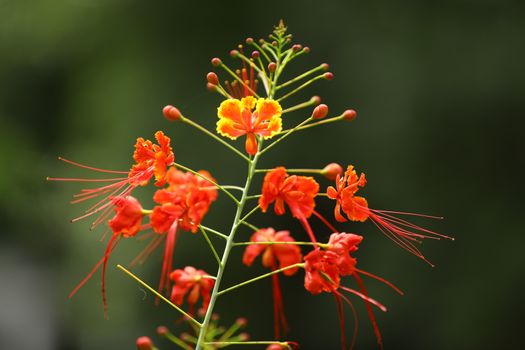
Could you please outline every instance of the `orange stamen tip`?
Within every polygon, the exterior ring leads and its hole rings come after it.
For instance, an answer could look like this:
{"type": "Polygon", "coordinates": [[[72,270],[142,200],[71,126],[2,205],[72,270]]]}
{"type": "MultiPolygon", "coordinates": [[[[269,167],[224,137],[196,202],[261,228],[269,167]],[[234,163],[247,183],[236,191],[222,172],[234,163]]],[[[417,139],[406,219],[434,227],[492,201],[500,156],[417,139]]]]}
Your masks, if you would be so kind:
{"type": "Polygon", "coordinates": [[[357,114],[357,112],[356,111],[352,109],[347,109],[349,110],[344,111],[343,115],[342,113],[343,119],[344,119],[348,121],[351,121],[356,118],[357,114]]]}
{"type": "Polygon", "coordinates": [[[230,56],[234,58],[238,57],[239,53],[239,51],[237,50],[231,50],[230,52],[230,56]]]}
{"type": "Polygon", "coordinates": [[[334,74],[330,72],[326,72],[325,74],[324,72],[324,78],[327,80],[332,80],[334,78],[334,74]]]}
{"type": "Polygon", "coordinates": [[[310,102],[314,104],[315,105],[316,105],[320,104],[321,100],[322,99],[318,96],[313,96],[312,98],[311,96],[310,102]]]}
{"type": "Polygon", "coordinates": [[[220,66],[222,63],[221,59],[217,58],[213,58],[211,61],[211,64],[216,67],[220,66]]]}
{"type": "Polygon", "coordinates": [[[292,46],[292,50],[295,52],[297,52],[302,49],[302,45],[298,44],[296,44],[292,46]]]}
{"type": "Polygon", "coordinates": [[[314,108],[314,109],[312,113],[312,118],[315,119],[321,119],[326,117],[328,113],[329,110],[327,105],[325,104],[321,104],[314,108]]]}
{"type": "Polygon", "coordinates": [[[268,68],[269,72],[273,73],[274,71],[275,73],[276,67],[277,66],[275,62],[272,62],[268,64],[268,68]]]}
{"type": "Polygon", "coordinates": [[[343,171],[343,170],[342,166],[337,163],[331,163],[327,165],[322,169],[321,174],[330,180],[334,180],[336,179],[338,175],[342,177],[343,171]]]}
{"type": "Polygon", "coordinates": [[[176,121],[181,119],[181,114],[179,110],[175,107],[171,105],[168,105],[163,108],[163,114],[166,119],[170,121],[176,121]]]}
{"type": "Polygon", "coordinates": [[[218,85],[219,84],[219,80],[217,74],[213,72],[209,72],[206,76],[207,82],[214,85],[218,85]]]}
{"type": "Polygon", "coordinates": [[[137,349],[140,350],[153,350],[154,348],[152,340],[148,337],[147,336],[144,336],[137,338],[136,343],[137,349]]]}
{"type": "Polygon", "coordinates": [[[322,65],[321,63],[321,68],[325,71],[327,71],[329,68],[329,64],[325,63],[323,63],[322,65]]]}
{"type": "Polygon", "coordinates": [[[167,327],[163,326],[158,326],[156,330],[157,334],[161,336],[164,336],[169,333],[169,331],[167,327]]]}

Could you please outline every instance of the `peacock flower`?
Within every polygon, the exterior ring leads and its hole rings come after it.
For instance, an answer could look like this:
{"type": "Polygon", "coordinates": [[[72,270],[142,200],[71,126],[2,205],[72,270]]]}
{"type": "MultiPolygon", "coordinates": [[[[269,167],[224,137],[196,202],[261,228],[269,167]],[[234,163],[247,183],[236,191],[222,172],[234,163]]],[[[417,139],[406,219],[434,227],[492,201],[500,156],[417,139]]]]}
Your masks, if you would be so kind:
{"type": "Polygon", "coordinates": [[[188,266],[183,269],[177,269],[171,272],[169,276],[174,283],[170,298],[172,302],[179,306],[183,304],[185,296],[189,307],[189,313],[194,315],[194,307],[200,297],[202,300],[200,311],[205,313],[209,304],[212,290],[214,285],[214,281],[209,274],[202,270],[198,270],[192,266],[188,266]]]}
{"type": "Polygon", "coordinates": [[[281,119],[282,109],[279,103],[274,100],[261,98],[257,99],[252,96],[248,96],[241,99],[228,99],[222,102],[218,108],[218,113],[217,132],[221,135],[235,140],[238,136],[246,135],[245,149],[248,154],[253,155],[257,154],[258,146],[257,136],[266,139],[271,138],[282,130],[282,121],[281,119]]]}

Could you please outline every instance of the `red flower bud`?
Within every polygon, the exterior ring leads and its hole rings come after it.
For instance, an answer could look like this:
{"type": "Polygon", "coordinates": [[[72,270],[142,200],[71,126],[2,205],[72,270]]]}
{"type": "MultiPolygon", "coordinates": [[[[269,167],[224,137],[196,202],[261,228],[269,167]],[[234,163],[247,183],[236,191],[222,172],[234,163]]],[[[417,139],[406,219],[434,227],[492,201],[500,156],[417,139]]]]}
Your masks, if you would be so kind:
{"type": "Polygon", "coordinates": [[[342,175],[343,171],[343,170],[342,166],[336,163],[331,163],[327,165],[326,165],[321,172],[321,174],[330,180],[335,180],[337,176],[338,175],[342,175]]]}
{"type": "Polygon", "coordinates": [[[207,83],[206,86],[209,91],[213,92],[217,90],[217,85],[211,84],[212,83],[207,83]]]}
{"type": "Polygon", "coordinates": [[[211,61],[212,65],[216,67],[220,66],[222,63],[222,61],[218,58],[213,58],[211,61]]]}
{"type": "Polygon", "coordinates": [[[282,350],[286,349],[286,348],[279,344],[273,344],[269,345],[266,349],[267,350],[282,350]]]}
{"type": "Polygon", "coordinates": [[[171,105],[168,105],[163,108],[163,114],[166,119],[170,121],[176,121],[181,119],[181,114],[179,110],[175,107],[171,105]]]}
{"type": "Polygon", "coordinates": [[[334,74],[330,72],[326,72],[328,73],[324,73],[324,78],[327,80],[332,80],[334,76],[334,74]]]}
{"type": "Polygon", "coordinates": [[[303,50],[304,53],[309,53],[310,52],[310,48],[308,47],[304,47],[303,50]]]}
{"type": "Polygon", "coordinates": [[[240,327],[243,327],[247,325],[247,323],[248,323],[246,318],[241,317],[237,319],[236,322],[240,327]]]}
{"type": "Polygon", "coordinates": [[[251,53],[251,57],[255,59],[259,57],[260,55],[259,51],[256,50],[251,53]]]}
{"type": "Polygon", "coordinates": [[[325,63],[324,63],[322,64],[321,65],[322,69],[325,71],[329,69],[329,64],[325,63]]]}
{"type": "Polygon", "coordinates": [[[213,72],[209,72],[206,77],[206,78],[208,82],[209,83],[213,85],[218,85],[219,83],[218,76],[213,72]]]}
{"type": "Polygon", "coordinates": [[[322,99],[318,96],[314,96],[309,100],[315,105],[316,105],[320,104],[321,100],[322,99]]]}
{"type": "Polygon", "coordinates": [[[357,114],[357,112],[356,111],[352,109],[347,109],[349,110],[345,110],[343,114],[343,119],[350,121],[356,118],[357,114]]]}
{"type": "Polygon", "coordinates": [[[231,50],[230,52],[230,56],[234,58],[235,58],[239,55],[239,51],[237,50],[231,50]]]}
{"type": "Polygon", "coordinates": [[[138,338],[137,337],[136,343],[137,349],[140,350],[152,350],[154,349],[152,341],[149,337],[143,336],[138,338]]]}
{"type": "Polygon", "coordinates": [[[314,108],[312,115],[312,118],[315,119],[321,119],[326,117],[328,113],[329,110],[327,105],[325,104],[321,104],[314,108]]]}
{"type": "Polygon", "coordinates": [[[250,339],[250,337],[248,333],[240,333],[238,336],[240,341],[246,341],[250,339]]]}
{"type": "Polygon", "coordinates": [[[169,331],[167,327],[163,326],[158,326],[156,330],[157,334],[161,336],[164,336],[169,333],[169,331]]]}
{"type": "Polygon", "coordinates": [[[248,38],[244,41],[248,44],[252,44],[254,41],[254,39],[250,37],[248,38]]]}
{"type": "Polygon", "coordinates": [[[296,44],[292,46],[292,50],[295,52],[296,52],[302,49],[302,45],[298,44],[296,44]]]}
{"type": "Polygon", "coordinates": [[[269,72],[273,73],[276,69],[276,63],[274,62],[272,62],[268,64],[268,68],[269,72]]]}

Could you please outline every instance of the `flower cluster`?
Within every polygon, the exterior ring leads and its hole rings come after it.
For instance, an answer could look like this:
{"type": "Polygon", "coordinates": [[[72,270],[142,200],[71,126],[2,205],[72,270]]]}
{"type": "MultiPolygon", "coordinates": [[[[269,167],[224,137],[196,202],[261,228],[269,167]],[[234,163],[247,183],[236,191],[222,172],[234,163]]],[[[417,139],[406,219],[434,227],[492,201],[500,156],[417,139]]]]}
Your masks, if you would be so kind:
{"type": "MultiPolygon", "coordinates": [[[[231,57],[241,62],[241,69],[231,69],[219,58],[211,59],[212,65],[225,71],[232,80],[221,83],[216,72],[207,73],[207,88],[223,97],[217,109],[216,135],[169,104],[162,111],[168,121],[189,126],[211,138],[247,163],[248,173],[243,187],[217,180],[206,170],[196,171],[176,162],[169,137],[160,131],[155,134],[156,143],[141,137],[137,139],[129,171],[104,170],[59,158],[65,162],[97,173],[116,174],[114,178],[48,178],[52,180],[109,184],[98,187],[82,189],[72,202],[97,201],[73,222],[97,214],[92,226],[106,222],[112,233],[102,258],[72,292],[71,297],[102,266],[102,297],[105,313],[107,309],[105,276],[110,256],[122,238],[139,237],[150,240],[132,263],[131,267],[146,260],[151,253],[163,245],[163,259],[157,290],[120,265],[121,269],[180,313],[193,329],[195,335],[183,334],[177,337],[165,327],[159,327],[158,334],[184,349],[215,349],[234,344],[253,345],[266,345],[268,350],[297,349],[297,343],[286,340],[288,327],[280,281],[281,274],[287,277],[304,270],[304,289],[312,294],[329,293],[335,297],[340,324],[342,348],[347,348],[344,306],[348,305],[357,319],[352,297],[363,301],[380,347],[384,343],[371,307],[386,311],[386,307],[369,295],[363,277],[376,279],[400,294],[400,290],[387,280],[358,268],[358,248],[365,237],[348,232],[344,222],[372,222],[379,231],[405,250],[428,262],[418,246],[425,238],[450,238],[410,222],[407,217],[437,218],[421,214],[373,209],[361,193],[367,183],[365,175],[358,173],[353,165],[348,165],[345,172],[341,165],[333,163],[314,169],[296,169],[277,166],[270,169],[257,168],[260,160],[292,134],[329,123],[355,120],[356,111],[349,109],[331,118],[328,106],[316,95],[297,105],[286,105],[287,99],[319,80],[331,80],[334,75],[327,71],[328,65],[322,64],[286,81],[282,81],[284,69],[296,58],[308,53],[310,49],[299,44],[292,44],[292,38],[281,21],[267,40],[246,39],[246,46],[240,45],[229,53],[231,57]],[[266,278],[271,278],[274,322],[272,340],[250,341],[245,333],[235,334],[247,322],[239,320],[227,330],[217,326],[216,302],[220,296],[266,278]],[[194,266],[173,266],[177,237],[182,230],[204,237],[217,264],[217,272],[209,273],[194,266]],[[242,260],[243,265],[252,266],[258,257],[268,272],[225,288],[222,282],[227,264],[238,263],[228,258],[235,247],[245,248],[242,260]],[[202,223],[219,193],[230,199],[236,211],[229,232],[206,226],[202,223]],[[269,214],[271,205],[276,216],[289,215],[299,222],[304,233],[268,226],[267,222],[257,225],[249,219],[257,211],[269,214]],[[152,197],[153,207],[147,210],[132,193],[136,188],[148,185],[153,178],[156,189],[152,197]],[[322,201],[333,206],[333,219],[326,217],[315,208],[322,201]],[[285,115],[310,109],[303,121],[295,124],[285,115]],[[208,237],[209,233],[224,241],[222,256],[208,237]],[[261,189],[254,191],[251,180],[260,173],[264,175],[261,189]],[[249,241],[237,240],[239,230],[251,234],[249,241]],[[245,135],[244,148],[240,150],[234,140],[245,135]],[[313,230],[312,220],[320,221],[322,229],[313,230]],[[334,182],[326,187],[320,185],[324,178],[334,182]],[[301,234],[305,234],[306,240],[300,240],[301,234]]],[[[141,337],[136,340],[138,349],[155,349],[149,337],[141,337]]],[[[366,258],[366,251],[359,251],[360,258],[366,258]]],[[[351,347],[357,337],[354,330],[351,347]]]]}

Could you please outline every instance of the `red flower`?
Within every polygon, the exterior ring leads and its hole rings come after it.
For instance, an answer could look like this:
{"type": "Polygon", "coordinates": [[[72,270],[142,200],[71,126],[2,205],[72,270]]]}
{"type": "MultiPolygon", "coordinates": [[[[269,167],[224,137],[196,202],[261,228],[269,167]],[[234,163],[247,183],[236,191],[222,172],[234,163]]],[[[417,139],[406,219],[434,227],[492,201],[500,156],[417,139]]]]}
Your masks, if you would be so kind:
{"type": "Polygon", "coordinates": [[[270,99],[257,99],[252,96],[247,96],[240,100],[236,99],[229,99],[222,102],[218,109],[218,113],[217,132],[223,136],[228,137],[234,140],[239,136],[246,135],[247,137],[245,145],[246,152],[251,155],[255,155],[258,149],[257,136],[267,139],[271,138],[282,129],[282,123],[281,118],[282,108],[278,102],[270,99]]]}
{"type": "Polygon", "coordinates": [[[340,276],[352,275],[355,271],[355,267],[357,260],[350,255],[358,249],[357,245],[362,241],[363,237],[358,235],[346,233],[333,233],[329,239],[328,246],[327,250],[336,254],[337,257],[335,263],[339,270],[340,276]]]}
{"type": "Polygon", "coordinates": [[[334,292],[339,288],[340,280],[340,272],[337,264],[338,258],[337,254],[332,251],[325,251],[317,249],[312,251],[304,257],[305,265],[305,280],[304,284],[306,290],[313,294],[318,294],[324,291],[330,293],[334,292]]]}
{"type": "Polygon", "coordinates": [[[163,263],[159,287],[159,291],[163,290],[165,285],[169,290],[169,273],[172,267],[173,253],[176,241],[176,233],[178,228],[195,233],[213,201],[217,198],[217,190],[211,181],[216,182],[207,171],[198,172],[203,176],[201,177],[192,173],[185,173],[174,168],[170,168],[166,175],[166,180],[169,185],[168,189],[163,189],[156,191],[153,198],[159,205],[154,207],[151,217],[151,225],[154,231],[160,234],[167,233],[163,263]]]}
{"type": "Polygon", "coordinates": [[[200,296],[202,299],[201,312],[205,313],[210,302],[211,294],[214,284],[214,280],[205,271],[197,269],[188,265],[186,268],[174,270],[169,277],[174,283],[170,299],[174,303],[179,306],[183,305],[185,295],[187,295],[186,300],[190,308],[189,313],[194,314],[194,307],[200,296]]]}
{"type": "MultiPolygon", "coordinates": [[[[277,269],[277,261],[280,269],[297,263],[302,262],[302,255],[300,249],[297,245],[289,244],[272,244],[268,245],[262,244],[252,244],[247,247],[243,256],[243,263],[250,267],[256,257],[262,253],[262,264],[273,271],[277,269]]],[[[274,304],[274,331],[275,339],[279,339],[281,327],[286,332],[288,328],[284,308],[282,294],[280,286],[279,276],[275,273],[272,277],[272,289],[274,304]]],[[[275,232],[274,228],[267,228],[256,231],[251,237],[250,242],[296,242],[290,235],[289,231],[281,231],[275,232]]],[[[283,271],[283,275],[292,276],[299,268],[293,268],[283,271]]]]}
{"type": "Polygon", "coordinates": [[[156,180],[156,185],[161,186],[165,183],[166,168],[174,163],[174,155],[170,143],[170,139],[163,132],[159,131],[154,134],[159,144],[154,144],[148,140],[141,138],[137,139],[133,156],[135,162],[129,171],[118,171],[101,169],[73,162],[63,158],[58,158],[67,163],[86,169],[102,173],[119,174],[120,177],[97,179],[73,178],[48,178],[48,180],[82,182],[107,182],[110,184],[94,188],[82,189],[78,194],[74,195],[73,204],[82,202],[96,197],[103,196],[103,198],[86,210],[85,214],[72,220],[77,221],[92,215],[96,213],[100,213],[99,217],[93,222],[93,226],[96,226],[104,221],[111,213],[112,203],[111,198],[128,196],[137,186],[145,186],[154,175],[156,180]]]}
{"type": "MultiPolygon", "coordinates": [[[[278,261],[280,269],[303,261],[300,249],[297,245],[289,244],[275,244],[271,245],[259,244],[252,244],[247,247],[243,256],[243,263],[248,266],[251,266],[256,257],[262,253],[262,265],[273,270],[277,269],[277,261],[278,261]]],[[[274,228],[268,228],[264,229],[260,229],[252,235],[250,241],[253,242],[296,242],[290,235],[289,231],[281,231],[275,232],[274,228]]],[[[294,274],[297,270],[297,268],[283,271],[283,274],[290,276],[294,274]]]]}
{"type": "Polygon", "coordinates": [[[296,175],[288,176],[284,167],[278,167],[267,173],[264,179],[262,190],[262,195],[259,199],[259,204],[263,212],[266,212],[270,204],[274,202],[274,210],[277,215],[283,215],[285,212],[284,202],[288,205],[294,217],[299,218],[307,218],[311,216],[315,206],[315,197],[318,193],[319,189],[319,185],[312,177],[298,176],[296,175]]]}
{"type": "Polygon", "coordinates": [[[401,215],[416,216],[437,219],[441,218],[421,214],[372,209],[368,207],[368,203],[366,199],[355,195],[359,188],[366,185],[365,175],[362,172],[359,177],[351,164],[347,169],[343,178],[339,176],[336,179],[336,188],[331,186],[327,188],[327,194],[329,198],[336,200],[336,205],[334,210],[334,214],[337,221],[343,222],[347,220],[340,212],[344,212],[349,220],[354,221],[365,221],[369,218],[382,233],[401,247],[425,261],[428,262],[417,246],[413,243],[420,243],[423,238],[431,238],[435,239],[446,238],[451,239],[450,237],[437,233],[414,224],[406,220],[400,218],[395,215],[401,215]]]}
{"type": "Polygon", "coordinates": [[[142,206],[137,199],[131,196],[124,197],[116,197],[112,199],[112,201],[115,207],[116,215],[109,221],[109,225],[115,235],[120,234],[126,238],[134,236],[140,230],[142,219],[144,215],[142,206]]]}

